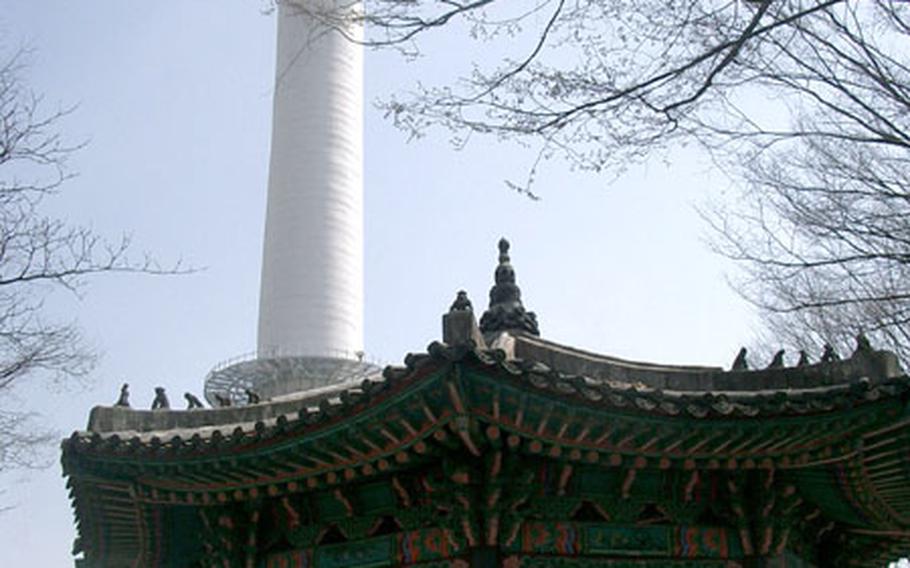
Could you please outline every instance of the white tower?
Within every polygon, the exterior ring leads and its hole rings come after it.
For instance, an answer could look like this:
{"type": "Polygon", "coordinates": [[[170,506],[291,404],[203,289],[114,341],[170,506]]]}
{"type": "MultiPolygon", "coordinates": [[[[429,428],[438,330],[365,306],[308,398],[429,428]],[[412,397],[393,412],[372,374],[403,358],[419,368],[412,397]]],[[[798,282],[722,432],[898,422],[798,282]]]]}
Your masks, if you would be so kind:
{"type": "Polygon", "coordinates": [[[335,383],[361,380],[379,373],[378,367],[362,361],[363,333],[363,49],[355,40],[362,38],[362,28],[354,23],[341,32],[320,22],[313,13],[331,16],[340,5],[350,14],[351,0],[278,0],[277,64],[273,106],[273,127],[261,283],[257,349],[256,357],[235,359],[216,366],[206,378],[205,396],[214,407],[229,398],[235,404],[245,404],[250,389],[265,398],[286,396],[335,383]]]}
{"type": "Polygon", "coordinates": [[[329,28],[309,15],[316,11],[326,13],[341,4],[351,6],[346,0],[285,0],[278,3],[277,61],[273,108],[273,130],[262,270],[257,352],[260,358],[296,356],[313,357],[354,357],[363,347],[363,48],[352,40],[362,38],[362,27],[351,24],[343,34],[329,28]]]}

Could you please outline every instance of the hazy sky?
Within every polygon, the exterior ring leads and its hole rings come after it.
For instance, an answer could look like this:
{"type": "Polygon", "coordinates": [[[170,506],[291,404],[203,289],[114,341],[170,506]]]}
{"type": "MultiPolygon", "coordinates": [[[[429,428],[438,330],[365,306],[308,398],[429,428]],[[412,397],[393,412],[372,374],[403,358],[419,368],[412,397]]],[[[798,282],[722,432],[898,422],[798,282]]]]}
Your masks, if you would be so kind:
{"type": "MultiPolygon", "coordinates": [[[[175,403],[186,389],[201,393],[204,376],[215,363],[254,350],[262,228],[265,204],[274,56],[274,18],[263,14],[261,0],[157,0],[153,2],[6,0],[0,13],[0,41],[6,53],[24,44],[34,49],[26,78],[49,107],[79,105],[61,125],[69,140],[89,142],[70,162],[77,175],[48,206],[48,211],[116,239],[124,232],[132,234],[136,252],[150,251],[165,264],[178,259],[206,270],[183,277],[110,276],[93,280],[80,299],[68,294],[54,294],[48,308],[55,318],[77,320],[104,356],[88,387],[68,390],[27,389],[21,395],[64,435],[84,427],[91,406],[114,402],[121,382],[130,382],[134,407],[150,404],[155,384],[165,386],[175,403]]],[[[513,148],[477,139],[464,151],[454,152],[443,134],[409,142],[369,106],[366,110],[366,346],[370,356],[392,364],[441,336],[440,319],[459,289],[466,288],[476,308],[484,307],[495,267],[498,237],[507,235],[526,307],[537,312],[543,337],[611,355],[662,362],[727,365],[752,336],[751,310],[725,284],[726,266],[704,245],[705,230],[692,206],[727,183],[691,154],[679,153],[633,170],[618,179],[572,173],[556,162],[546,165],[537,181],[543,200],[534,203],[508,190],[503,180],[522,176],[532,157],[513,148]]],[[[17,507],[0,515],[0,565],[71,566],[72,514],[55,453],[49,469],[2,479],[2,502],[17,507]]],[[[451,38],[439,38],[429,56],[408,65],[393,54],[367,54],[367,102],[468,64],[452,56],[451,38]]]]}

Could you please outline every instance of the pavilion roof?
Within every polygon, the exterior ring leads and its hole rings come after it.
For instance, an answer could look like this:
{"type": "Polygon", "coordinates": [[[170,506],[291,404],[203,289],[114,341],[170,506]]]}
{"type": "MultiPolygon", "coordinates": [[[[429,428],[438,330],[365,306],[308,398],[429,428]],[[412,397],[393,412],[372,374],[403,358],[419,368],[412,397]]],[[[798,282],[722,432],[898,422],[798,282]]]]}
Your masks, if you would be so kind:
{"type": "Polygon", "coordinates": [[[749,370],[742,353],[733,370],[701,366],[679,366],[630,361],[592,353],[539,338],[536,316],[522,305],[505,244],[500,246],[500,262],[482,334],[465,293],[461,293],[443,319],[444,343],[432,342],[425,353],[408,355],[403,366],[387,367],[379,379],[333,385],[247,406],[188,410],[138,410],[120,407],[95,407],[86,430],[75,432],[62,443],[62,461],[82,537],[78,547],[112,564],[144,554],[157,555],[167,534],[158,511],[177,506],[181,510],[329,489],[392,476],[454,452],[469,459],[506,449],[523,460],[551,459],[567,469],[605,466],[624,472],[670,470],[692,475],[703,472],[758,470],[770,477],[783,474],[820,516],[855,533],[852,537],[882,542],[883,554],[910,554],[910,380],[891,353],[873,350],[862,337],[850,358],[785,367],[777,357],[767,369],[749,370]]]}
{"type": "Polygon", "coordinates": [[[140,506],[219,503],[316,488],[394,471],[422,458],[431,446],[453,438],[475,455],[481,455],[490,444],[503,442],[528,453],[571,462],[682,469],[777,469],[793,472],[797,479],[805,479],[810,493],[834,495],[830,516],[866,531],[910,535],[910,496],[892,489],[894,482],[905,482],[910,460],[910,379],[905,376],[869,376],[856,370],[869,367],[855,359],[800,368],[802,376],[836,376],[841,379],[802,388],[770,388],[795,372],[790,369],[707,373],[717,383],[734,380],[751,387],[725,390],[659,389],[640,382],[563,373],[539,361],[509,358],[505,350],[433,343],[424,354],[407,356],[404,367],[387,367],[381,380],[337,386],[296,398],[239,408],[149,411],[100,406],[93,410],[89,430],[76,432],[63,442],[63,461],[83,535],[90,534],[98,524],[127,523],[126,533],[141,529],[119,511],[125,500],[140,506]],[[893,454],[903,461],[888,475],[867,475],[867,467],[884,457],[893,454]],[[467,423],[483,424],[481,431],[467,423]]]}

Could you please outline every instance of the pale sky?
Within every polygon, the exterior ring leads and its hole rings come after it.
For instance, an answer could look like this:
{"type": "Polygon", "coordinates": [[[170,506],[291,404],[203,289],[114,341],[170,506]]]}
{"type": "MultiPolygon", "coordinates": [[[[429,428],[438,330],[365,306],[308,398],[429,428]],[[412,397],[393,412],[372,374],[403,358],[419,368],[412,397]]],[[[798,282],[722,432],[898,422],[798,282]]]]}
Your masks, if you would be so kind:
{"type": "MultiPolygon", "coordinates": [[[[136,252],[150,251],[164,263],[179,259],[206,270],[182,277],[111,276],[94,279],[79,299],[65,293],[53,296],[48,308],[54,317],[78,321],[104,356],[88,387],[55,392],[36,386],[21,395],[65,436],[85,425],[91,406],[114,402],[121,382],[130,382],[134,407],[150,405],[155,385],[166,387],[175,406],[185,389],[201,394],[204,375],[218,362],[254,350],[274,67],[274,18],[261,13],[264,0],[190,0],[122,1],[6,0],[0,15],[0,42],[6,53],[24,44],[34,49],[27,79],[49,107],[79,105],[61,126],[70,140],[90,142],[70,162],[77,175],[49,205],[48,211],[116,239],[124,232],[132,233],[136,252]]],[[[558,163],[546,164],[536,183],[544,201],[534,203],[508,190],[504,178],[520,178],[533,158],[519,149],[475,138],[465,151],[454,152],[442,133],[409,143],[372,108],[366,108],[366,346],[369,355],[386,363],[400,363],[407,352],[419,351],[441,336],[440,319],[461,287],[467,290],[477,312],[485,306],[495,266],[499,236],[507,236],[526,307],[536,312],[544,338],[621,357],[667,363],[729,365],[741,345],[750,343],[754,331],[751,310],[725,283],[730,268],[706,249],[704,227],[692,206],[728,185],[694,153],[678,153],[633,169],[618,179],[572,173],[558,163]]],[[[55,451],[49,469],[2,478],[2,502],[16,507],[0,515],[0,564],[7,566],[72,566],[73,519],[55,451]]],[[[367,54],[366,101],[372,101],[448,70],[468,67],[446,36],[422,60],[408,65],[393,54],[367,54]]]]}

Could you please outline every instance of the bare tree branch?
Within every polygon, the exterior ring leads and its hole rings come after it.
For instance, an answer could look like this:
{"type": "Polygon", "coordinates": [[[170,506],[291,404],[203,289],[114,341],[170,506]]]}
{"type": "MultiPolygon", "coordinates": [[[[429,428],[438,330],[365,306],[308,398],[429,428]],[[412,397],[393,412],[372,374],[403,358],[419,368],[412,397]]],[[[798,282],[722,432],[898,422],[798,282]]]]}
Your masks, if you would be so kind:
{"type": "Polygon", "coordinates": [[[42,211],[43,202],[59,190],[70,175],[66,161],[82,144],[67,144],[57,130],[59,123],[73,108],[46,112],[41,98],[28,89],[24,80],[26,52],[19,51],[0,64],[0,472],[13,468],[38,467],[47,464],[43,450],[57,435],[45,429],[16,394],[18,387],[26,382],[41,380],[64,384],[85,379],[94,367],[98,355],[83,339],[78,326],[71,322],[55,322],[46,315],[43,302],[49,292],[61,288],[78,294],[88,277],[105,273],[175,274],[189,271],[178,263],[163,268],[150,256],[131,257],[131,242],[127,235],[116,241],[107,240],[88,228],[70,225],[66,220],[47,216],[42,211]]]}
{"type": "Polygon", "coordinates": [[[910,53],[910,3],[891,0],[696,0],[688,3],[657,0],[511,0],[507,2],[435,2],[420,0],[366,0],[362,10],[352,1],[346,14],[319,15],[329,27],[367,23],[366,46],[406,46],[410,54],[419,53],[418,36],[428,31],[460,33],[463,41],[482,42],[489,59],[475,62],[459,81],[395,94],[382,105],[390,121],[413,137],[441,127],[450,133],[457,147],[477,134],[529,147],[530,172],[524,184],[510,184],[515,190],[537,198],[530,188],[541,162],[554,156],[595,172],[615,171],[679,143],[697,141],[736,182],[741,194],[705,211],[715,248],[744,267],[737,289],[764,312],[770,330],[804,348],[811,343],[847,344],[858,331],[870,333],[910,362],[910,53]]]}

